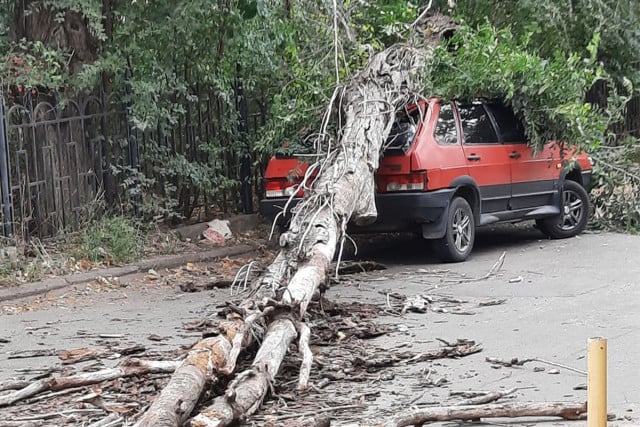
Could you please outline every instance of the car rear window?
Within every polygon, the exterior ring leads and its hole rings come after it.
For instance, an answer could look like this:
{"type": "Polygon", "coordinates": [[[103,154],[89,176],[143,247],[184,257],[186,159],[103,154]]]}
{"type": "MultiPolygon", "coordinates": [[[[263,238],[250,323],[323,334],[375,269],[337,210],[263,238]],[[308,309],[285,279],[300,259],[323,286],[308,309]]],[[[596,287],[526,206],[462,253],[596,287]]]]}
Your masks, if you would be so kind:
{"type": "Polygon", "coordinates": [[[396,114],[396,118],[392,126],[389,136],[383,146],[383,151],[385,154],[400,153],[404,154],[409,150],[415,139],[419,124],[421,120],[421,111],[419,108],[415,108],[409,111],[402,110],[396,114]]]}

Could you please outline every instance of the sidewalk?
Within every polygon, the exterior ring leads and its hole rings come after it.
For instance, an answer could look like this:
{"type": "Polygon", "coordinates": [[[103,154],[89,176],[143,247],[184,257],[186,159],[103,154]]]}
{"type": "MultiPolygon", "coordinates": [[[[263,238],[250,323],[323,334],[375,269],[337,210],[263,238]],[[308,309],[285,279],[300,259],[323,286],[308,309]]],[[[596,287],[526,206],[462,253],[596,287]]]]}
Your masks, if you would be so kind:
{"type": "MultiPolygon", "coordinates": [[[[70,274],[51,278],[36,282],[26,283],[16,286],[0,287],[0,303],[43,294],[70,286],[88,283],[100,277],[120,277],[141,272],[146,272],[151,269],[157,270],[176,267],[190,262],[199,263],[211,261],[220,258],[244,254],[257,249],[247,244],[238,244],[230,246],[219,247],[208,250],[159,256],[140,260],[132,264],[123,266],[98,269],[86,272],[70,274]]],[[[261,219],[256,215],[238,215],[227,219],[235,236],[257,226],[261,219]]],[[[182,227],[182,230],[176,230],[184,237],[193,238],[206,229],[206,224],[194,224],[196,225],[182,227]]]]}
{"type": "Polygon", "coordinates": [[[37,282],[27,283],[20,285],[0,288],[0,303],[42,294],[70,286],[91,282],[99,277],[120,277],[140,272],[145,272],[151,269],[173,268],[191,262],[207,262],[219,258],[244,254],[256,250],[252,246],[246,245],[236,245],[238,246],[222,247],[205,251],[162,256],[141,260],[134,264],[118,267],[113,267],[56,277],[37,282]]]}

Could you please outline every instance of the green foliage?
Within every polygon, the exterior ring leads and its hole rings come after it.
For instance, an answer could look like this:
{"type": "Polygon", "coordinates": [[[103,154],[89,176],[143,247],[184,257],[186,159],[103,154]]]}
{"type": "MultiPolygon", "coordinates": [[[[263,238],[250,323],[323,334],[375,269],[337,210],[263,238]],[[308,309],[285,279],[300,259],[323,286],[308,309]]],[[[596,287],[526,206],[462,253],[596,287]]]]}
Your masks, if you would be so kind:
{"type": "Polygon", "coordinates": [[[113,217],[99,220],[95,222],[86,228],[82,233],[82,241],[79,252],[74,256],[78,259],[88,259],[94,262],[101,262],[109,264],[121,264],[135,260],[141,254],[142,248],[142,234],[131,219],[120,217],[113,217]]]}
{"type": "Polygon", "coordinates": [[[592,226],[596,228],[638,233],[640,229],[640,164],[639,159],[640,147],[635,139],[628,139],[626,143],[615,147],[607,147],[603,149],[595,156],[596,160],[594,168],[594,189],[590,192],[593,206],[592,226]]]}
{"type": "Polygon", "coordinates": [[[13,90],[21,91],[36,87],[44,87],[54,89],[63,87],[68,81],[65,68],[69,58],[65,52],[55,49],[48,48],[40,41],[31,41],[22,40],[11,45],[11,50],[5,51],[4,55],[0,55],[0,83],[11,95],[13,90]]]}
{"type": "Polygon", "coordinates": [[[509,28],[498,29],[487,23],[476,29],[469,26],[462,26],[448,43],[438,49],[431,72],[431,87],[427,89],[428,94],[458,98],[482,97],[505,99],[523,119],[531,143],[538,147],[550,140],[569,142],[586,149],[593,149],[604,141],[608,124],[613,117],[585,102],[585,94],[597,80],[608,77],[596,60],[599,37],[598,33],[594,34],[583,55],[557,50],[549,57],[542,57],[532,43],[532,33],[517,38],[509,28]]]}
{"type": "MultiPolygon", "coordinates": [[[[31,10],[48,10],[61,20],[66,10],[81,13],[91,34],[100,42],[97,61],[86,63],[71,76],[68,67],[71,53],[32,41],[11,40],[12,10],[17,0],[0,0],[0,77],[3,87],[45,87],[63,92],[76,92],[106,80],[119,109],[123,103],[131,104],[131,121],[144,145],[140,152],[141,169],[111,165],[124,192],[118,213],[141,213],[146,220],[187,217],[198,204],[221,205],[227,196],[238,196],[238,159],[249,153],[257,168],[287,140],[292,150],[308,136],[307,128],[317,129],[337,83],[346,81],[375,52],[403,38],[422,9],[417,3],[398,0],[345,0],[334,3],[321,0],[158,0],[152,1],[28,0],[31,10]],[[267,113],[267,124],[254,136],[241,133],[234,85],[241,80],[246,98],[261,101],[260,110],[267,113]],[[211,129],[194,136],[194,129],[206,120],[211,129]],[[169,134],[179,143],[172,148],[166,143],[169,134]]],[[[536,145],[553,138],[593,148],[604,141],[607,125],[618,116],[632,82],[639,81],[637,67],[640,60],[640,2],[633,0],[457,0],[456,13],[464,25],[450,45],[457,50],[442,48],[437,53],[425,95],[504,97],[525,119],[529,136],[536,145]],[[585,93],[596,80],[613,78],[624,96],[611,92],[609,107],[600,109],[585,103],[585,93]]],[[[114,153],[122,152],[127,141],[110,142],[114,153]]],[[[434,8],[448,12],[446,0],[434,0],[434,8]]],[[[249,107],[250,113],[259,112],[256,102],[249,107]]]]}
{"type": "Polygon", "coordinates": [[[415,20],[419,13],[418,5],[402,0],[385,0],[383,1],[356,1],[352,2],[351,18],[352,22],[351,27],[357,32],[360,43],[370,46],[376,49],[381,49],[395,42],[400,41],[400,35],[404,33],[410,23],[415,20]]]}
{"type": "Polygon", "coordinates": [[[480,1],[474,0],[458,0],[456,10],[457,14],[472,26],[482,25],[487,19],[498,28],[510,27],[514,35],[519,38],[530,37],[531,43],[542,57],[553,57],[557,51],[568,53],[573,52],[581,52],[591,43],[594,32],[600,33],[601,41],[598,46],[597,60],[602,62],[605,70],[617,80],[626,78],[637,84],[640,80],[640,72],[636,66],[640,61],[640,3],[636,0],[503,0],[480,1]]]}

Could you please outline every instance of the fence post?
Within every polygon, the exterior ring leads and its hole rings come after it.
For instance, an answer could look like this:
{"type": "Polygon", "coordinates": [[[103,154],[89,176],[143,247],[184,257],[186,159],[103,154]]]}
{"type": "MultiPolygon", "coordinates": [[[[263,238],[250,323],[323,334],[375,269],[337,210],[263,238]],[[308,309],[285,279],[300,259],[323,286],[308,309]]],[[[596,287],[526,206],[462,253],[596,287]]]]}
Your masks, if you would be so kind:
{"type": "Polygon", "coordinates": [[[241,198],[243,213],[248,214],[253,214],[253,195],[251,185],[251,164],[250,147],[248,143],[248,104],[243,89],[242,80],[239,76],[240,72],[240,65],[238,64],[235,71],[237,75],[235,84],[236,106],[240,117],[239,130],[243,137],[244,143],[243,151],[241,155],[240,173],[241,187],[241,198]]]}
{"type": "Polygon", "coordinates": [[[3,233],[5,237],[13,238],[13,213],[10,188],[9,155],[9,149],[4,101],[4,97],[0,94],[0,191],[2,204],[3,224],[3,233]]]}
{"type": "MultiPolygon", "coordinates": [[[[130,58],[127,58],[127,67],[125,71],[125,86],[126,102],[125,107],[126,123],[126,127],[128,146],[128,158],[130,167],[136,174],[139,170],[139,152],[136,127],[132,126],[131,119],[133,111],[133,104],[132,100],[133,92],[131,81],[133,74],[133,70],[130,58]]],[[[139,176],[134,176],[133,206],[134,214],[136,217],[140,216],[140,208],[142,204],[142,196],[140,186],[139,176]]]]}

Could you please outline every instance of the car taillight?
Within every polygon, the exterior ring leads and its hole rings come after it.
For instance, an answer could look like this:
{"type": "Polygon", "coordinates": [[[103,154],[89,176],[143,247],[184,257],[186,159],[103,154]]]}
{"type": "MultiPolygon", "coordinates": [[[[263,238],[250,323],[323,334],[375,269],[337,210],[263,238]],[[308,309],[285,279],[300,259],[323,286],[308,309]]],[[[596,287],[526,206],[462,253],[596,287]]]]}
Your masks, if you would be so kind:
{"type": "Polygon", "coordinates": [[[295,192],[297,197],[303,196],[303,189],[298,189],[299,183],[295,182],[291,182],[286,179],[272,179],[265,182],[265,197],[269,198],[288,197],[295,192]]]}
{"type": "Polygon", "coordinates": [[[382,192],[418,191],[422,191],[426,189],[427,177],[425,172],[418,172],[416,173],[397,175],[382,175],[378,176],[378,190],[382,192]]]}

